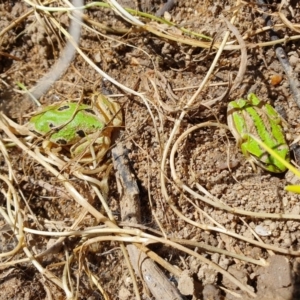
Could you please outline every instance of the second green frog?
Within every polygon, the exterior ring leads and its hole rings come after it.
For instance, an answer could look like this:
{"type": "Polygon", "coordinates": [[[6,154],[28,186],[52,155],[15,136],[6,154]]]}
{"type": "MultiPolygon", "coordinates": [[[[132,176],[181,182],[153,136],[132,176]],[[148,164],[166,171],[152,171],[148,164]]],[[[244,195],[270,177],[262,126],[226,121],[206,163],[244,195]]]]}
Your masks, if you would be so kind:
{"type": "Polygon", "coordinates": [[[259,166],[268,171],[276,173],[280,173],[286,171],[286,167],[262,148],[251,136],[254,136],[276,152],[281,157],[287,161],[290,162],[289,148],[285,138],[284,129],[283,129],[286,123],[273,107],[271,105],[259,100],[255,94],[250,93],[246,99],[240,99],[229,103],[227,111],[227,120],[229,128],[236,140],[238,145],[244,155],[255,170],[254,163],[259,166]]]}

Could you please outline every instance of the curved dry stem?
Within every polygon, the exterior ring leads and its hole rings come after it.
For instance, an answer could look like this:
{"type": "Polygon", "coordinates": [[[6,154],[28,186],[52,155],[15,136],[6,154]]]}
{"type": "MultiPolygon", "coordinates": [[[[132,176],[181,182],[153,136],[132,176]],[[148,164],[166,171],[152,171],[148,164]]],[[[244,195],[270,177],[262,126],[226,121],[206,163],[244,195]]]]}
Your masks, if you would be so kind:
{"type": "MultiPolygon", "coordinates": [[[[75,55],[75,49],[74,44],[78,45],[81,33],[81,20],[82,16],[79,8],[73,7],[76,11],[76,14],[75,14],[77,21],[73,19],[71,22],[69,30],[69,34],[72,38],[72,44],[69,39],[67,43],[60,56],[60,57],[50,71],[40,79],[36,86],[31,89],[30,92],[34,98],[38,99],[48,91],[55,81],[57,81],[65,72],[69,66],[75,55]]],[[[79,7],[83,5],[83,0],[73,0],[73,5],[79,7]]],[[[38,6],[28,0],[24,0],[34,7],[38,6]]],[[[47,11],[43,10],[46,15],[50,18],[51,14],[47,11]]]]}
{"type": "Polygon", "coordinates": [[[73,255],[69,256],[67,251],[65,251],[66,257],[66,261],[63,269],[62,280],[62,287],[66,295],[67,299],[74,299],[74,290],[72,287],[70,276],[71,272],[70,271],[70,266],[73,259],[73,255]],[[70,285],[70,289],[69,287],[70,285]]]}
{"type": "Polygon", "coordinates": [[[206,190],[206,196],[204,197],[199,194],[183,183],[179,178],[176,171],[175,162],[175,156],[180,143],[192,132],[200,128],[208,126],[213,126],[228,129],[227,126],[219,123],[209,122],[204,122],[206,123],[199,124],[190,128],[183,133],[175,142],[172,148],[170,158],[170,162],[171,174],[174,181],[179,188],[187,192],[195,198],[200,200],[216,208],[221,209],[234,214],[251,216],[255,218],[260,218],[283,219],[293,219],[300,220],[300,215],[286,214],[259,213],[242,210],[237,208],[233,208],[227,205],[222,203],[216,198],[211,195],[206,190]],[[210,197],[207,196],[210,195],[210,197]]]}
{"type": "MultiPolygon", "coordinates": [[[[108,226],[117,228],[112,214],[108,208],[107,210],[111,219],[111,220],[106,217],[89,204],[74,187],[65,177],[48,163],[46,157],[41,154],[37,148],[34,152],[28,148],[28,146],[22,143],[10,130],[6,125],[7,119],[4,115],[0,114],[0,126],[11,140],[19,147],[37,161],[47,170],[59,179],[65,187],[68,192],[72,195],[75,200],[98,220],[98,222],[103,222],[108,226]]],[[[41,266],[25,246],[23,250],[39,271],[63,289],[68,297],[72,295],[72,291],[69,290],[66,281],[66,266],[63,277],[63,283],[56,277],[41,266]]],[[[140,298],[137,284],[133,269],[130,263],[126,248],[121,244],[122,251],[133,281],[136,297],[138,299],[140,298]]],[[[15,248],[12,253],[6,253],[5,256],[15,254],[24,245],[22,244],[24,237],[23,233],[24,229],[22,220],[20,220],[21,215],[17,213],[18,219],[18,226],[15,228],[20,230],[18,234],[19,238],[19,246],[15,248]]],[[[15,224],[14,219],[14,214],[11,210],[12,205],[8,205],[8,216],[2,209],[0,211],[8,222],[8,224],[15,224]]],[[[104,204],[105,202],[100,192],[95,184],[98,184],[98,181],[90,179],[88,177],[77,172],[78,177],[86,180],[93,181],[93,187],[104,204]]],[[[49,163],[56,163],[59,161],[58,165],[62,166],[62,160],[54,160],[53,157],[48,159],[49,163]]],[[[11,120],[9,124],[14,124],[11,120]]],[[[12,187],[12,186],[8,181],[7,183],[12,187]]],[[[15,204],[14,207],[18,207],[15,204]]]]}
{"type": "MultiPolygon", "coordinates": [[[[93,239],[90,238],[96,234],[104,234],[104,231],[71,231],[63,233],[48,233],[52,236],[60,237],[60,242],[65,236],[74,235],[84,236],[90,239],[84,245],[88,245],[88,243],[99,242],[107,240],[126,241],[132,243],[140,243],[145,244],[158,242],[166,244],[185,252],[198,258],[226,276],[243,290],[245,290],[253,296],[256,296],[220,268],[193,251],[181,245],[184,241],[165,239],[158,238],[150,235],[146,235],[142,232],[136,231],[133,233],[119,229],[115,223],[111,212],[103,197],[100,192],[101,188],[101,183],[100,181],[82,173],[80,169],[72,173],[79,178],[88,182],[94,189],[102,203],[105,207],[108,218],[97,211],[86,201],[70,183],[67,178],[51,166],[54,164],[60,170],[64,170],[66,163],[51,152],[47,153],[48,156],[42,155],[37,148],[35,152],[28,147],[29,144],[23,143],[15,137],[11,137],[12,141],[30,155],[61,181],[75,200],[100,221],[112,228],[108,233],[115,234],[112,236],[107,235],[93,239]]],[[[217,63],[222,51],[232,49],[242,49],[242,55],[241,63],[238,75],[235,80],[234,88],[240,83],[245,71],[246,51],[246,46],[241,37],[236,34],[239,45],[231,45],[227,41],[230,32],[227,32],[221,44],[215,44],[214,46],[219,49],[212,65],[193,97],[189,100],[185,108],[176,122],[164,149],[163,157],[161,165],[161,175],[162,193],[168,203],[175,213],[188,222],[205,230],[209,230],[226,234],[259,246],[266,249],[272,249],[278,252],[299,255],[298,251],[292,252],[268,245],[246,238],[240,236],[227,230],[215,222],[215,227],[196,223],[186,218],[182,215],[171,201],[171,197],[167,194],[165,171],[167,168],[166,162],[169,154],[172,177],[178,187],[188,193],[193,197],[205,202],[217,208],[226,210],[231,213],[246,215],[248,212],[230,207],[221,203],[202,187],[198,184],[199,192],[196,192],[180,180],[175,170],[175,162],[174,158],[179,145],[190,132],[204,126],[222,126],[216,123],[206,124],[201,124],[192,128],[190,131],[180,136],[171,148],[172,143],[173,143],[187,111],[192,108],[199,94],[207,84],[217,63]]],[[[101,75],[128,93],[132,94],[141,98],[145,104],[151,116],[156,132],[157,139],[160,140],[151,104],[158,110],[158,108],[143,95],[120,84],[100,69],[77,47],[76,49],[81,56],[101,75]]],[[[181,42],[206,48],[211,47],[211,43],[204,43],[194,40],[177,36],[173,36],[163,31],[162,27],[153,25],[147,25],[143,28],[157,35],[177,42],[181,42]]],[[[19,228],[23,231],[38,234],[44,234],[41,232],[35,232],[18,225],[23,220],[16,221],[16,209],[7,214],[4,212],[5,217],[14,229],[19,228]]],[[[112,6],[114,6],[118,13],[129,22],[142,27],[143,23],[125,12],[122,7],[119,7],[115,0],[110,0],[112,6]]],[[[72,258],[69,257],[65,266],[63,277],[63,283],[57,279],[60,285],[64,286],[65,293],[69,297],[73,297],[73,290],[68,288],[68,268],[72,258]]],[[[70,44],[76,47],[76,42],[51,16],[51,21],[64,33],[70,44]]],[[[260,214],[260,217],[269,217],[273,215],[275,219],[284,216],[290,219],[292,215],[260,214]]],[[[213,252],[218,250],[196,243],[193,246],[202,248],[213,252]]],[[[10,186],[9,191],[4,193],[7,198],[15,197],[13,190],[10,186]]],[[[4,124],[4,116],[0,116],[0,127],[4,124]]],[[[97,283],[97,278],[89,272],[93,282],[97,283]]],[[[239,259],[249,261],[247,258],[240,256],[233,256],[239,259]]],[[[234,32],[234,28],[231,24],[227,26],[234,32]]],[[[223,252],[224,255],[234,255],[229,252],[223,252]]],[[[10,173],[9,180],[11,181],[14,173],[10,173]]],[[[75,222],[72,227],[76,227],[80,222],[75,222]]],[[[45,272],[38,264],[39,271],[45,272]]],[[[259,215],[254,213],[249,215],[257,217],[259,215]]],[[[32,260],[32,255],[28,251],[28,256],[32,260]]],[[[259,261],[250,261],[259,265],[259,261]]],[[[196,210],[200,208],[195,205],[196,210]]],[[[87,213],[84,211],[82,217],[87,213]]],[[[240,2],[237,1],[238,8],[240,2]]],[[[230,22],[234,22],[234,17],[230,22]]],[[[16,207],[14,203],[11,207],[16,207]]],[[[126,258],[126,253],[124,250],[124,255],[126,258]]],[[[50,272],[46,276],[50,276],[50,272]]]]}
{"type": "MultiPolygon", "coordinates": [[[[12,29],[20,23],[35,11],[32,9],[29,10],[29,11],[22,15],[14,21],[10,23],[10,25],[6,27],[2,30],[0,32],[0,37],[1,37],[7,32],[12,29]]],[[[1,44],[1,39],[0,41],[0,46],[1,44]]]]}
{"type": "Polygon", "coordinates": [[[224,19],[228,27],[233,33],[235,35],[237,40],[241,47],[241,51],[240,66],[238,72],[235,79],[231,90],[233,90],[237,88],[241,83],[243,79],[244,75],[246,71],[247,61],[247,54],[246,45],[241,35],[235,26],[229,22],[225,19],[224,19]]]}
{"type": "Polygon", "coordinates": [[[117,1],[113,0],[107,0],[107,1],[111,6],[115,12],[119,15],[125,20],[130,23],[136,26],[144,26],[144,23],[139,20],[127,12],[117,1]]]}
{"type": "MultiPolygon", "coordinates": [[[[24,232],[24,222],[22,214],[23,214],[19,207],[19,199],[16,192],[14,187],[10,181],[6,178],[0,174],[0,178],[9,186],[9,191],[6,195],[7,203],[7,210],[8,214],[0,207],[0,212],[6,221],[8,225],[10,225],[12,231],[18,242],[17,246],[11,251],[5,253],[1,253],[0,257],[10,257],[14,255],[21,250],[25,253],[29,260],[41,274],[48,278],[51,281],[56,284],[61,288],[62,286],[60,279],[56,277],[53,273],[46,269],[42,267],[42,266],[37,260],[28,248],[24,245],[25,241],[24,232]],[[11,201],[11,194],[13,194],[14,201],[11,201]],[[14,210],[11,209],[14,208],[14,210]]],[[[0,265],[2,267],[8,267],[9,264],[4,263],[0,265]]]]}
{"type": "Polygon", "coordinates": [[[89,211],[98,221],[103,220],[110,222],[110,221],[88,203],[86,199],[84,199],[70,183],[67,178],[66,178],[46,161],[46,157],[45,157],[37,150],[34,152],[27,147],[27,145],[23,144],[9,129],[5,124],[6,117],[2,114],[0,114],[0,126],[9,138],[20,148],[27,154],[31,156],[35,161],[39,162],[44,168],[50,172],[61,181],[67,190],[74,198],[78,203],[89,211]]]}
{"type": "MultiPolygon", "coordinates": [[[[229,36],[229,32],[226,32],[222,42],[222,47],[218,51],[208,72],[203,80],[200,85],[198,89],[191,99],[188,102],[186,106],[187,109],[182,112],[177,120],[176,120],[173,128],[164,150],[161,163],[161,173],[160,177],[162,194],[169,205],[171,206],[172,210],[177,211],[176,207],[173,205],[169,195],[168,194],[166,186],[164,170],[166,170],[166,162],[168,154],[170,150],[171,145],[179,128],[188,108],[192,106],[195,100],[204,87],[207,83],[221,55],[223,49],[226,43],[229,36]]],[[[233,23],[236,17],[237,11],[235,11],[234,16],[231,21],[233,23]]]]}
{"type": "Polygon", "coordinates": [[[83,268],[87,275],[90,279],[92,283],[96,286],[101,294],[105,300],[109,300],[111,299],[108,294],[107,294],[102,286],[101,287],[100,281],[96,274],[92,273],[89,268],[88,265],[88,264],[85,260],[80,257],[80,261],[82,261],[82,264],[83,268]]]}
{"type": "Polygon", "coordinates": [[[158,139],[159,142],[159,135],[155,120],[155,118],[151,110],[149,103],[151,103],[143,94],[135,91],[120,83],[113,78],[111,77],[97,66],[94,63],[77,45],[73,38],[66,30],[62,28],[55,18],[50,17],[50,18],[52,22],[66,37],[70,43],[74,46],[77,51],[88,64],[97,72],[104,78],[106,79],[124,91],[130,94],[132,94],[141,98],[147,108],[152,119],[153,124],[155,129],[157,139],[158,139]]]}
{"type": "MultiPolygon", "coordinates": [[[[152,236],[141,232],[141,236],[149,237],[149,242],[151,242],[150,236],[155,241],[159,241],[171,246],[172,247],[184,252],[198,259],[203,263],[207,264],[215,270],[220,273],[238,287],[242,290],[246,292],[253,297],[255,297],[255,294],[250,289],[235,278],[228,272],[223,269],[219,266],[211,261],[205,258],[199,254],[183,246],[173,242],[167,239],[163,239],[155,237],[152,236]]],[[[84,246],[88,246],[92,243],[98,242],[102,242],[107,240],[115,240],[127,242],[130,241],[130,237],[111,236],[109,237],[105,236],[103,237],[99,237],[92,239],[91,239],[84,244],[84,246]]],[[[138,238],[137,242],[143,242],[143,239],[139,236],[134,237],[134,239],[138,238]]]]}
{"type": "MultiPolygon", "coordinates": [[[[161,172],[160,177],[162,194],[165,200],[176,215],[178,211],[176,207],[172,202],[170,197],[167,191],[164,171],[167,169],[166,166],[167,157],[170,150],[171,145],[177,133],[183,119],[186,113],[186,110],[181,113],[179,117],[175,122],[173,129],[167,142],[163,153],[161,165],[161,172]]],[[[192,106],[194,102],[197,97],[209,80],[214,69],[220,57],[229,36],[229,31],[227,31],[224,37],[220,47],[207,74],[201,83],[198,89],[191,99],[190,99],[186,105],[187,109],[192,106]]],[[[236,19],[237,9],[234,13],[234,17],[232,18],[231,23],[234,23],[235,17],[236,19]]],[[[172,162],[172,157],[170,159],[172,162]]],[[[236,2],[239,4],[239,1],[236,2]]]]}
{"type": "MultiPolygon", "coordinates": [[[[279,214],[261,213],[251,212],[243,210],[237,208],[233,208],[225,204],[220,202],[217,198],[213,197],[209,192],[202,187],[201,187],[200,191],[205,195],[203,196],[193,190],[182,182],[176,172],[175,163],[175,157],[179,144],[193,131],[206,126],[212,126],[221,127],[227,130],[227,126],[217,123],[209,122],[197,125],[184,132],[175,142],[171,152],[170,159],[170,164],[172,177],[179,189],[188,192],[193,198],[198,199],[205,203],[210,205],[216,208],[221,209],[233,214],[250,216],[255,218],[272,219],[284,219],[288,220],[293,219],[299,220],[300,216],[292,214],[279,214]]],[[[222,227],[214,227],[209,225],[203,224],[193,221],[186,217],[171,203],[170,204],[174,212],[181,218],[188,223],[193,225],[204,230],[209,230],[222,233],[236,238],[268,250],[272,250],[279,253],[292,255],[299,256],[300,252],[281,248],[276,246],[266,244],[260,241],[257,241],[243,236],[230,231],[222,227]]],[[[193,202],[191,199],[190,201],[192,204],[193,202]]],[[[197,206],[193,204],[195,207],[197,206]]]]}
{"type": "Polygon", "coordinates": [[[4,176],[0,175],[0,179],[6,183],[8,187],[7,193],[2,190],[2,192],[6,200],[7,212],[0,206],[0,213],[6,222],[10,227],[11,231],[17,236],[18,244],[14,248],[14,249],[8,252],[0,253],[0,258],[14,255],[22,249],[24,240],[23,227],[23,220],[19,205],[19,198],[15,189],[10,180],[4,176]],[[10,197],[13,196],[13,200],[12,197],[10,197]]]}

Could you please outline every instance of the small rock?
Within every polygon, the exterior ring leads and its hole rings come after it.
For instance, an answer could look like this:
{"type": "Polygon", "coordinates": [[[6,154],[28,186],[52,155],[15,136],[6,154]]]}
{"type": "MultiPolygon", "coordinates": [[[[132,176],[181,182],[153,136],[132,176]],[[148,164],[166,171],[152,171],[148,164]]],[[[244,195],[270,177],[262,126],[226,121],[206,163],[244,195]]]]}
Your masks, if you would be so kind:
{"type": "Polygon", "coordinates": [[[258,277],[257,285],[258,291],[257,290],[258,299],[271,299],[275,300],[293,299],[293,289],[291,271],[291,266],[287,258],[279,255],[275,255],[270,258],[268,267],[263,267],[259,269],[257,273],[258,277]]]}

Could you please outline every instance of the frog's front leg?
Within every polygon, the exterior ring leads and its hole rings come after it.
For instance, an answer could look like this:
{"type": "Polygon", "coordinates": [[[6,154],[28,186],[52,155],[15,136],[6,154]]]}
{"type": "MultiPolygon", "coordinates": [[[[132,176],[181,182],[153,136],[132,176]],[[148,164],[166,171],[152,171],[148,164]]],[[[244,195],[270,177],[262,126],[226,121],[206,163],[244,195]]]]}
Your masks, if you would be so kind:
{"type": "Polygon", "coordinates": [[[47,154],[48,152],[48,154],[53,152],[53,153],[57,154],[58,153],[62,150],[62,147],[55,145],[50,141],[48,140],[44,140],[42,143],[42,147],[47,154]],[[54,146],[56,147],[53,147],[54,146]]]}
{"type": "Polygon", "coordinates": [[[90,163],[93,162],[99,163],[102,160],[109,148],[111,143],[111,140],[109,136],[105,135],[99,137],[99,133],[95,134],[94,134],[87,136],[77,143],[73,145],[70,149],[71,154],[73,158],[78,157],[79,157],[80,162],[90,163]]]}
{"type": "Polygon", "coordinates": [[[256,168],[255,163],[258,163],[258,161],[254,159],[251,155],[249,151],[249,142],[248,140],[244,142],[240,145],[241,150],[247,161],[248,162],[249,162],[253,170],[256,171],[256,168]]]}
{"type": "Polygon", "coordinates": [[[111,140],[109,136],[103,136],[99,138],[98,138],[92,146],[93,148],[96,152],[96,161],[97,163],[101,162],[104,156],[105,156],[111,145],[111,140]]]}

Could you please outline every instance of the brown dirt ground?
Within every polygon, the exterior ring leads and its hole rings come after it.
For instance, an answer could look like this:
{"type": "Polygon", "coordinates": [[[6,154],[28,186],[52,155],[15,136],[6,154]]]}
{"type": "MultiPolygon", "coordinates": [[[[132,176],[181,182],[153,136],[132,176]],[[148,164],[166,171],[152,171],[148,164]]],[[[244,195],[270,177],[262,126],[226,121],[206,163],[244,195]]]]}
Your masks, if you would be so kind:
{"type": "MultiPolygon", "coordinates": [[[[162,194],[159,176],[162,146],[166,143],[175,122],[187,101],[191,98],[206,74],[216,54],[216,49],[206,49],[164,39],[144,30],[130,30],[131,26],[109,9],[95,7],[85,11],[90,19],[110,27],[128,29],[126,34],[118,35],[102,31],[101,35],[83,28],[79,46],[101,69],[122,84],[148,96],[160,138],[159,142],[152,120],[146,107],[139,97],[128,95],[113,98],[122,104],[125,124],[115,142],[124,144],[129,152],[129,161],[140,190],[142,228],[163,229],[168,236],[199,242],[258,260],[269,261],[269,266],[265,267],[230,256],[199,248],[194,246],[193,250],[226,270],[256,294],[258,299],[299,299],[299,256],[300,220],[259,218],[234,214],[212,206],[174,187],[168,163],[164,171],[167,177],[167,188],[170,198],[183,215],[192,221],[228,230],[235,233],[236,238],[213,230],[205,230],[185,221],[175,214],[162,194]],[[257,246],[238,237],[255,239],[250,229],[259,225],[271,234],[260,237],[266,245],[272,245],[285,251],[294,251],[294,256],[257,246]],[[149,80],[156,80],[156,93],[149,80]],[[168,91],[167,84],[175,95],[168,91]]],[[[271,174],[259,168],[254,171],[237,148],[231,133],[218,127],[204,127],[192,132],[180,145],[176,157],[176,169],[182,182],[198,192],[196,183],[200,184],[222,203],[244,211],[300,215],[300,196],[284,191],[287,180],[284,174],[271,174]]],[[[255,94],[284,111],[292,139],[298,137],[300,112],[290,93],[288,80],[275,54],[274,46],[258,47],[252,45],[270,40],[268,31],[254,32],[265,26],[261,11],[254,2],[239,4],[235,25],[241,35],[252,34],[247,40],[247,68],[241,84],[226,97],[208,108],[199,103],[217,98],[226,91],[229,74],[235,79],[240,63],[240,50],[224,50],[209,82],[197,98],[192,108],[188,110],[180,126],[180,133],[194,125],[209,121],[217,121],[226,125],[226,109],[228,101],[242,97],[255,85],[255,94]],[[278,75],[283,79],[277,84],[273,84],[278,75]]],[[[16,82],[22,82],[29,90],[49,70],[58,57],[65,40],[53,28],[47,32],[40,22],[46,22],[46,14],[34,11],[0,37],[0,109],[10,118],[20,124],[27,124],[28,114],[36,110],[35,105],[17,89],[16,82]]],[[[13,146],[9,151],[18,190],[29,203],[21,205],[27,227],[48,231],[60,231],[72,225],[82,209],[63,189],[62,183],[18,148],[13,146]]],[[[166,245],[157,244],[148,246],[172,265],[185,272],[187,277],[176,278],[165,270],[166,276],[186,294],[187,299],[238,299],[238,293],[245,299],[252,298],[210,266],[189,255],[166,245]]],[[[4,267],[4,262],[26,258],[21,251],[13,256],[2,256],[0,276],[0,299],[51,299],[67,299],[64,291],[49,281],[29,262],[20,262],[4,267]]],[[[236,5],[234,1],[179,1],[170,13],[173,22],[190,30],[215,38],[215,42],[220,42],[227,28],[223,18],[230,20],[236,5]]],[[[117,242],[104,242],[98,251],[86,253],[85,261],[111,299],[135,299],[129,272],[117,242]]],[[[83,94],[103,88],[102,77],[77,54],[68,70],[40,100],[44,105],[58,100],[77,99],[83,94]]],[[[70,236],[65,242],[63,248],[39,258],[39,263],[61,278],[67,253],[71,255],[81,239],[70,236]]],[[[75,258],[69,274],[80,299],[104,299],[75,258]]],[[[31,8],[22,1],[2,1],[0,3],[0,30],[6,28],[31,8]]],[[[300,64],[299,37],[283,44],[296,77],[299,73],[300,64]]],[[[48,248],[55,239],[26,233],[25,241],[31,252],[37,254],[48,248]]],[[[111,171],[108,203],[117,222],[121,220],[118,194],[113,170],[111,171]]],[[[1,252],[6,253],[16,246],[17,241],[5,220],[1,218],[1,252]]],[[[70,174],[70,182],[100,211],[100,202],[83,181],[76,179],[70,174]]],[[[300,7],[298,1],[290,1],[290,7],[283,7],[282,12],[290,22],[300,24],[300,7]]],[[[297,32],[284,25],[276,29],[280,38],[296,36],[297,32]]],[[[268,8],[274,24],[282,23],[277,14],[279,3],[274,1],[268,8]]],[[[160,3],[146,3],[142,8],[153,13],[158,10],[160,3]]],[[[87,216],[78,228],[83,229],[93,225],[95,220],[87,216]]],[[[114,94],[124,93],[118,88],[107,81],[104,86],[114,94]]],[[[69,24],[65,14],[52,13],[65,26],[69,24]]],[[[142,282],[138,281],[142,299],[150,299],[142,282]]],[[[1,175],[7,175],[8,167],[1,155],[1,175]]],[[[1,206],[5,211],[7,199],[4,192],[0,196],[1,206]]],[[[164,28],[166,32],[179,33],[179,28],[164,28]]],[[[1,181],[1,191],[7,190],[7,184],[1,181]]],[[[3,142],[7,136],[0,132],[3,142]]],[[[229,40],[236,39],[231,33],[229,40]]]]}

